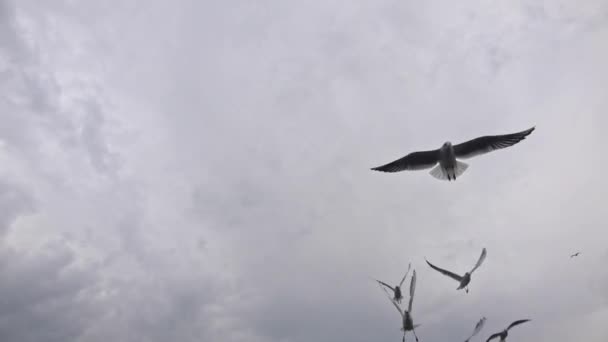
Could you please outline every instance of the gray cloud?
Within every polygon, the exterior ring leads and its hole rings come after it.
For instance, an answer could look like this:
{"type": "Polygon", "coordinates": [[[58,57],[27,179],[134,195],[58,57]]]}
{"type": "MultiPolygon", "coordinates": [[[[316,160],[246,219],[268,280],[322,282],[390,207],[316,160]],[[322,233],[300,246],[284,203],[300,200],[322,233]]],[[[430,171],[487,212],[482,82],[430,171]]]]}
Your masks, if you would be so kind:
{"type": "Polygon", "coordinates": [[[22,214],[31,213],[35,207],[34,201],[30,194],[25,190],[18,186],[7,183],[0,182],[0,236],[4,235],[10,227],[13,222],[22,214]]]}
{"type": "Polygon", "coordinates": [[[370,277],[396,282],[411,260],[419,275],[414,311],[422,341],[464,338],[482,314],[489,318],[482,337],[525,315],[534,322],[514,333],[520,341],[579,339],[604,342],[608,276],[601,270],[608,257],[602,230],[605,156],[600,152],[607,105],[604,92],[608,8],[600,0],[577,4],[522,1],[501,5],[472,1],[456,4],[383,1],[356,3],[338,1],[289,4],[280,1],[212,3],[192,1],[171,3],[130,1],[109,5],[87,2],[0,2],[0,177],[0,272],[0,339],[15,341],[340,341],[399,340],[399,317],[370,277]],[[416,149],[435,148],[448,139],[454,142],[485,134],[520,130],[537,125],[531,138],[508,150],[474,160],[460,181],[444,185],[423,172],[387,176],[368,169],[416,149]],[[424,257],[463,272],[486,246],[489,258],[476,275],[468,295],[455,291],[456,284],[425,267],[424,257]],[[567,258],[574,249],[584,251],[578,259],[567,258]],[[576,325],[564,324],[575,315],[576,325]]]}
{"type": "Polygon", "coordinates": [[[74,262],[74,254],[64,246],[58,245],[45,247],[42,251],[34,253],[25,253],[7,248],[0,249],[3,261],[0,269],[5,276],[0,287],[1,303],[0,318],[0,336],[3,340],[18,341],[61,341],[78,339],[84,329],[96,319],[90,302],[95,293],[91,290],[94,283],[93,272],[72,266],[74,262]]]}

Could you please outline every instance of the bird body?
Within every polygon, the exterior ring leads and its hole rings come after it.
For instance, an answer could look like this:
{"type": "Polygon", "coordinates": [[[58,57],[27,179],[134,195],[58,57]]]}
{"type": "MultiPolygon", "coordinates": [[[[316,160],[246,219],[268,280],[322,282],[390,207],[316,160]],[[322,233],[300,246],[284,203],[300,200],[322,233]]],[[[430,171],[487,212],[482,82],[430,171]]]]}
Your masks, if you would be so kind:
{"type": "Polygon", "coordinates": [[[468,164],[458,161],[455,154],[453,145],[448,141],[442,145],[442,146],[439,150],[439,157],[438,159],[439,165],[432,169],[430,173],[432,175],[436,178],[443,180],[455,180],[457,176],[459,176],[468,168],[468,164]]]}
{"type": "Polygon", "coordinates": [[[460,290],[464,288],[470,283],[471,279],[471,274],[468,272],[466,272],[459,284],[457,290],[460,290]]]}
{"type": "Polygon", "coordinates": [[[395,298],[394,299],[399,303],[401,303],[403,297],[401,291],[400,286],[395,286],[394,295],[395,298]]]}
{"type": "Polygon", "coordinates": [[[456,159],[453,146],[452,146],[451,142],[445,142],[439,151],[439,163],[441,167],[447,170],[453,169],[454,168],[456,163],[456,159]]]}
{"type": "Polygon", "coordinates": [[[403,325],[402,330],[407,331],[412,331],[414,328],[413,320],[412,316],[409,311],[404,310],[403,321],[403,325]]]}
{"type": "Polygon", "coordinates": [[[469,165],[456,159],[467,159],[496,150],[505,148],[516,144],[527,137],[536,127],[530,129],[516,133],[510,134],[490,136],[484,136],[455,145],[448,141],[443,144],[441,148],[434,150],[413,152],[399,159],[384,165],[378,167],[372,168],[372,170],[391,173],[407,170],[420,170],[433,168],[429,173],[437,179],[450,181],[454,180],[465,172],[469,165]]]}

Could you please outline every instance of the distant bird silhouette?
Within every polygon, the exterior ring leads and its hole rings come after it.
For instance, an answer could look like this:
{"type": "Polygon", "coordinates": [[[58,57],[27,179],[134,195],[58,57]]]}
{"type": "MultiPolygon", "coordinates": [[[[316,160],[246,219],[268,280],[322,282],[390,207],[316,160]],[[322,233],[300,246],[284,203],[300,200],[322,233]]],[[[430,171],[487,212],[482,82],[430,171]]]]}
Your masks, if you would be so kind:
{"type": "Polygon", "coordinates": [[[577,256],[581,253],[579,252],[576,253],[571,255],[570,258],[572,258],[577,256]]]}
{"type": "Polygon", "coordinates": [[[479,333],[482,329],[485,323],[486,319],[486,317],[484,317],[480,319],[480,320],[476,325],[473,332],[470,336],[470,337],[465,340],[465,342],[469,342],[471,338],[472,338],[479,333]]]}
{"type": "Polygon", "coordinates": [[[500,337],[500,342],[505,342],[508,335],[508,330],[517,325],[530,321],[530,319],[524,319],[522,320],[518,320],[510,324],[506,329],[499,333],[496,333],[490,336],[486,341],[487,342],[488,342],[497,337],[500,337]]]}
{"type": "Polygon", "coordinates": [[[456,180],[468,167],[469,165],[456,159],[466,159],[514,145],[527,137],[536,127],[516,133],[510,134],[479,137],[453,146],[450,141],[445,142],[441,148],[434,150],[413,152],[399,159],[387,164],[373,168],[371,170],[394,173],[406,170],[419,170],[432,168],[439,163],[439,165],[431,170],[430,174],[434,177],[440,180],[456,180]]]}
{"type": "Polygon", "coordinates": [[[394,288],[387,284],[381,281],[376,279],[377,282],[382,285],[388,288],[392,291],[393,291],[393,300],[398,303],[401,303],[403,297],[402,294],[401,289],[402,285],[406,278],[411,268],[411,263],[409,263],[408,268],[399,285],[395,286],[394,288]]]}
{"type": "Polygon", "coordinates": [[[388,297],[388,298],[395,307],[400,314],[402,318],[402,324],[401,331],[403,331],[403,335],[402,342],[405,342],[405,338],[407,331],[412,331],[414,335],[417,342],[420,342],[415,332],[415,328],[421,325],[417,324],[413,324],[412,307],[416,284],[416,271],[414,270],[411,280],[410,287],[410,297],[407,310],[402,309],[395,301],[391,299],[390,295],[383,286],[379,286],[384,290],[388,297]]]}
{"type": "Polygon", "coordinates": [[[456,289],[459,290],[465,288],[466,293],[469,293],[468,284],[470,283],[472,274],[477,268],[481,266],[486,257],[487,253],[485,248],[483,248],[482,252],[475,266],[470,272],[466,272],[463,276],[458,275],[449,271],[440,268],[432,264],[428,260],[424,259],[430,267],[439,272],[459,282],[459,287],[456,289]]]}

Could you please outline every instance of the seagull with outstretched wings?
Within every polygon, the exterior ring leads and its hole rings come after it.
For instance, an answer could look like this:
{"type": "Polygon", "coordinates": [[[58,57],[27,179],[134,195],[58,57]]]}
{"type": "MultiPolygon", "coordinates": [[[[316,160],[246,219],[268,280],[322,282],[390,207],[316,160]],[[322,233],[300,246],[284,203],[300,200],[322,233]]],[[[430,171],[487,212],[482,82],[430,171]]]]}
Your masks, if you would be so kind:
{"type": "Polygon", "coordinates": [[[467,272],[462,276],[459,275],[438,267],[432,264],[428,260],[424,259],[430,267],[446,276],[447,276],[459,282],[459,287],[456,289],[459,290],[464,288],[467,293],[469,292],[468,285],[471,280],[471,276],[474,271],[481,266],[486,257],[487,253],[484,247],[480,256],[476,264],[470,272],[467,272]]]}
{"type": "Polygon", "coordinates": [[[413,152],[399,159],[384,165],[378,167],[372,168],[372,170],[392,173],[407,170],[420,170],[433,168],[429,173],[434,177],[441,180],[456,180],[468,167],[469,165],[456,159],[466,159],[497,150],[509,147],[518,143],[523,140],[534,131],[535,127],[519,132],[510,134],[479,137],[453,146],[449,141],[444,143],[441,148],[434,150],[413,152]]]}
{"type": "Polygon", "coordinates": [[[576,257],[581,253],[579,252],[576,253],[571,255],[570,258],[576,257]]]}
{"type": "Polygon", "coordinates": [[[504,330],[502,332],[496,333],[490,336],[486,341],[487,342],[491,341],[493,339],[498,337],[500,338],[499,342],[505,342],[508,335],[508,330],[517,325],[530,321],[530,319],[521,319],[523,320],[518,320],[512,323],[504,330]]]}
{"type": "Polygon", "coordinates": [[[478,323],[476,325],[471,335],[464,341],[467,342],[468,342],[481,331],[485,323],[486,319],[486,317],[482,317],[478,323]]]}
{"type": "Polygon", "coordinates": [[[393,293],[393,300],[398,303],[401,303],[402,298],[403,298],[401,290],[403,283],[405,280],[411,268],[411,263],[409,263],[408,268],[399,285],[395,286],[394,288],[387,284],[381,281],[376,279],[376,280],[379,284],[384,286],[391,290],[393,293]]]}

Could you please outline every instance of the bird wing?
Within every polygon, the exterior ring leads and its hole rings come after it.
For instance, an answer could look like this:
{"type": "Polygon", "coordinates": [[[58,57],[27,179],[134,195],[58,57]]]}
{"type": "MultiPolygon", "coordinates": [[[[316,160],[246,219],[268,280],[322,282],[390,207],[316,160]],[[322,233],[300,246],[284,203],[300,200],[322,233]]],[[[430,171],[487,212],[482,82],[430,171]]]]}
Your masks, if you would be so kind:
{"type": "Polygon", "coordinates": [[[393,300],[393,296],[388,292],[386,288],[382,286],[382,283],[381,285],[379,281],[378,284],[379,286],[386,295],[388,299],[392,301],[393,300]]]}
{"type": "Polygon", "coordinates": [[[473,139],[463,143],[453,146],[456,158],[465,159],[470,158],[493,151],[514,145],[527,137],[535,128],[535,127],[530,128],[530,129],[516,133],[503,135],[485,136],[473,139]]]}
{"type": "Polygon", "coordinates": [[[404,315],[403,311],[400,307],[396,302],[389,298],[389,299],[391,302],[395,307],[400,314],[403,319],[404,315]]]}
{"type": "Polygon", "coordinates": [[[412,308],[414,295],[416,286],[416,272],[417,271],[413,270],[413,274],[411,279],[410,288],[410,298],[408,306],[408,312],[412,313],[412,308]]]}
{"type": "Polygon", "coordinates": [[[388,300],[395,306],[397,310],[403,318],[404,314],[402,310],[397,303],[393,300],[391,296],[386,289],[379,284],[380,288],[386,293],[387,297],[388,300]]]}
{"type": "Polygon", "coordinates": [[[518,320],[510,324],[507,329],[508,330],[513,327],[520,324],[530,321],[530,319],[524,319],[522,320],[518,320]]]}
{"type": "Polygon", "coordinates": [[[493,339],[500,336],[502,334],[498,333],[496,333],[492,335],[485,341],[488,342],[493,339]]]}
{"type": "Polygon", "coordinates": [[[387,284],[381,281],[377,280],[376,280],[378,283],[387,287],[393,291],[393,292],[395,291],[394,288],[387,284]]]}
{"type": "Polygon", "coordinates": [[[462,281],[462,277],[456,274],[446,270],[440,268],[432,264],[425,259],[425,260],[430,267],[443,274],[459,282],[461,282],[462,281]]]}
{"type": "Polygon", "coordinates": [[[399,286],[402,287],[403,283],[405,280],[411,268],[411,263],[410,264],[409,262],[408,269],[405,274],[401,281],[399,286]]]}
{"type": "Polygon", "coordinates": [[[471,271],[470,273],[472,274],[477,268],[481,266],[481,265],[485,259],[487,254],[486,248],[483,248],[482,252],[475,266],[471,271]]]}
{"type": "Polygon", "coordinates": [[[439,150],[434,150],[430,151],[426,151],[414,152],[407,155],[399,159],[384,165],[370,169],[372,170],[386,172],[397,172],[407,170],[419,170],[431,168],[437,164],[439,159],[439,150]]]}
{"type": "Polygon", "coordinates": [[[467,340],[467,341],[469,340],[479,333],[482,329],[485,323],[486,319],[486,317],[483,317],[476,325],[473,332],[467,340]]]}

